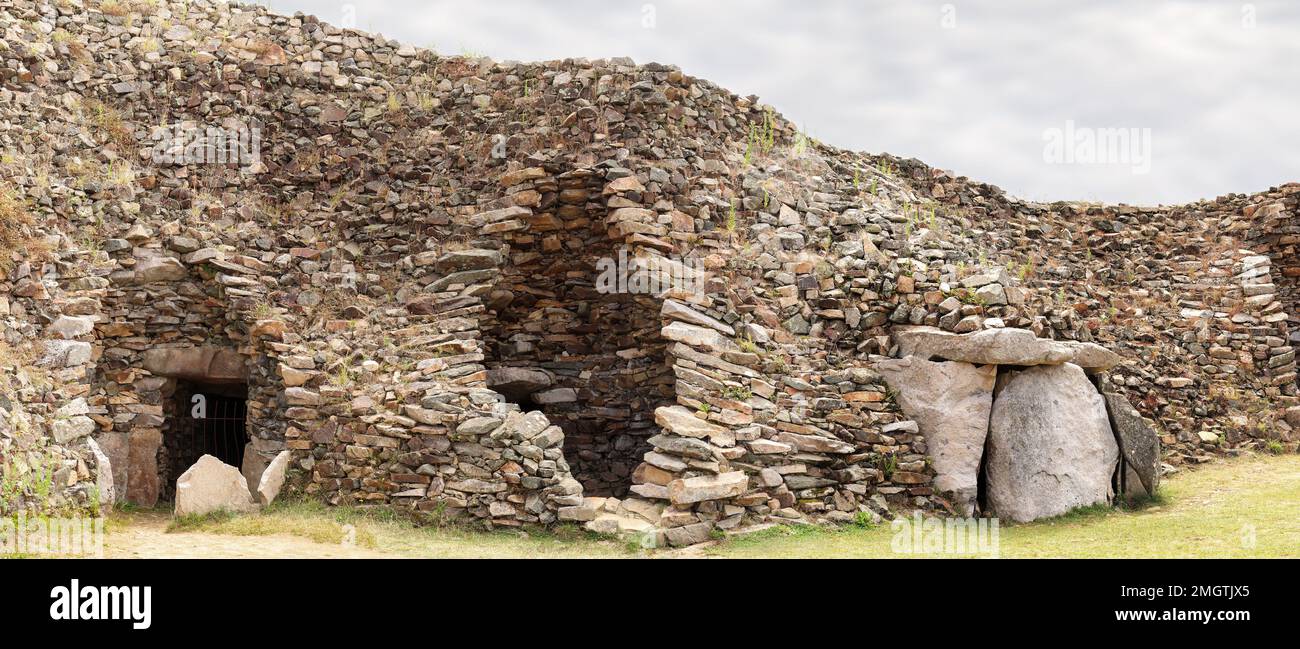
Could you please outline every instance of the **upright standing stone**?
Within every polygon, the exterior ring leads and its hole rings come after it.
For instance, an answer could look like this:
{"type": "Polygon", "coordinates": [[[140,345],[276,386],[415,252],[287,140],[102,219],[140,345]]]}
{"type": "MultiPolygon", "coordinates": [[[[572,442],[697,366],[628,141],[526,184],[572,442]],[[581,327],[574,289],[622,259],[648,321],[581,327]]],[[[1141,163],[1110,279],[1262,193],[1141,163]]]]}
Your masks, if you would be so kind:
{"type": "Polygon", "coordinates": [[[997,373],[997,366],[983,366],[954,362],[933,362],[914,357],[880,362],[875,368],[898,394],[898,401],[905,415],[916,422],[925,437],[936,474],[933,487],[939,492],[951,494],[955,505],[967,515],[973,514],[978,496],[979,473],[987,436],[997,373]]]}
{"type": "Polygon", "coordinates": [[[278,495],[284,484],[288,465],[291,455],[290,451],[285,450],[278,454],[262,473],[256,492],[257,501],[262,505],[270,505],[278,495]]]}
{"type": "Polygon", "coordinates": [[[253,443],[250,442],[245,445],[241,467],[241,472],[244,476],[250,492],[256,492],[262,476],[269,463],[267,459],[257,452],[253,443]]]}
{"type": "Polygon", "coordinates": [[[98,505],[112,506],[116,499],[116,494],[112,463],[94,439],[87,439],[87,445],[95,461],[96,489],[98,493],[98,505]]]}
{"type": "Polygon", "coordinates": [[[1108,502],[1112,495],[1111,482],[1119,456],[1119,448],[1111,429],[1104,399],[1079,366],[1068,364],[1059,366],[1040,366],[1009,374],[999,384],[992,410],[986,470],[988,504],[997,516],[1017,522],[1025,522],[1062,515],[1078,508],[1108,502]]]}
{"type": "Polygon", "coordinates": [[[133,504],[148,508],[157,504],[160,494],[160,484],[157,460],[158,450],[162,441],[161,431],[154,429],[138,429],[130,432],[128,439],[128,473],[126,483],[128,501],[133,504]]]}
{"type": "Polygon", "coordinates": [[[1141,416],[1124,395],[1107,393],[1105,397],[1112,424],[1119,439],[1121,451],[1131,474],[1127,478],[1127,496],[1154,495],[1159,485],[1161,470],[1161,445],[1159,437],[1141,416]],[[1136,478],[1138,484],[1134,485],[1132,478],[1136,478]]]}

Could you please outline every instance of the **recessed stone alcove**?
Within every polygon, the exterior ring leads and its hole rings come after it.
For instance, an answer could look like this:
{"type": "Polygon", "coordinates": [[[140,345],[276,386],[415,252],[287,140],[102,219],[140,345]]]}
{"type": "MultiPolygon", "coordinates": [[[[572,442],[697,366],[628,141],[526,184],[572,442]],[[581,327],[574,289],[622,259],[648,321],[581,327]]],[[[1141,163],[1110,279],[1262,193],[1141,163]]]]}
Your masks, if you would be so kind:
{"type": "Polygon", "coordinates": [[[575,174],[561,177],[553,191],[545,193],[539,209],[549,213],[534,219],[529,230],[509,237],[509,252],[494,290],[488,297],[488,312],[483,328],[489,386],[526,411],[538,409],[565,432],[564,457],[586,496],[625,496],[633,483],[632,474],[652,447],[647,440],[657,432],[654,409],[673,401],[673,378],[665,357],[666,342],[660,334],[660,301],[652,296],[597,291],[598,260],[618,258],[618,241],[612,240],[605,226],[606,209],[600,192],[605,182],[597,175],[575,174]]]}

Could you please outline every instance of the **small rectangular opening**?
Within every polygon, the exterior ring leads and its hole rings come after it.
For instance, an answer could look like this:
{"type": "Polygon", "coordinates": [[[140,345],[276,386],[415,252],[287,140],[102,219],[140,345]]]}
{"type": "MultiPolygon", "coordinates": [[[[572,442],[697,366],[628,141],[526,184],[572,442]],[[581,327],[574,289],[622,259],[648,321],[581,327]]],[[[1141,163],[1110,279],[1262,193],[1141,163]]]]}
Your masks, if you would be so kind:
{"type": "Polygon", "coordinates": [[[170,474],[163,476],[162,487],[167,496],[172,496],[175,481],[204,455],[211,455],[231,466],[241,469],[248,438],[246,428],[247,404],[247,384],[224,384],[178,381],[169,405],[163,443],[168,461],[159,465],[170,474]]]}

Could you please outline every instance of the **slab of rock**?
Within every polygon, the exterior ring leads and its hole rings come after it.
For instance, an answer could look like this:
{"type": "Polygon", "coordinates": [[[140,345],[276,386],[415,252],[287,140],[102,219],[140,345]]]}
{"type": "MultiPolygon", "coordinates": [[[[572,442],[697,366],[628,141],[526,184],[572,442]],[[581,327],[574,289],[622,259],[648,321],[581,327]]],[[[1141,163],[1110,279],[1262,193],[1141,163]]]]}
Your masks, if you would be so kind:
{"type": "Polygon", "coordinates": [[[1088,370],[1106,371],[1118,364],[1121,359],[1118,355],[1095,344],[1051,340],[1039,338],[1030,330],[1009,328],[989,329],[970,334],[956,334],[932,327],[910,327],[897,329],[893,335],[899,347],[899,357],[915,356],[927,360],[938,359],[984,365],[1038,366],[1071,363],[1088,370]]]}
{"type": "Polygon", "coordinates": [[[789,432],[782,432],[777,435],[777,441],[790,445],[799,450],[804,452],[838,454],[852,454],[856,449],[854,445],[835,439],[818,435],[806,435],[789,432]]]}
{"type": "Polygon", "coordinates": [[[116,500],[116,491],[112,465],[106,453],[102,451],[99,445],[93,438],[86,442],[95,461],[96,483],[99,504],[111,506],[116,500]]]}
{"type": "Polygon", "coordinates": [[[553,383],[551,376],[544,371],[522,368],[497,368],[489,371],[487,377],[488,387],[510,398],[518,399],[529,396],[536,392],[549,388],[553,383]]]}
{"type": "Polygon", "coordinates": [[[111,469],[112,483],[114,487],[114,502],[125,502],[127,498],[128,471],[129,461],[129,436],[127,432],[112,431],[99,433],[95,438],[98,446],[107,458],[111,469]]]}
{"type": "Polygon", "coordinates": [[[655,422],[665,430],[684,437],[699,439],[708,439],[716,445],[726,447],[734,446],[735,436],[731,430],[696,417],[690,410],[680,406],[658,408],[655,413],[655,422]]]}
{"type": "Polygon", "coordinates": [[[143,367],[155,375],[193,381],[223,383],[238,383],[247,382],[248,378],[247,358],[232,349],[220,347],[190,347],[186,348],[158,348],[146,350],[143,356],[143,367]]]}
{"type": "Polygon", "coordinates": [[[1294,428],[1300,428],[1300,407],[1294,407],[1286,409],[1285,413],[1285,421],[1294,428]]]}
{"type": "Polygon", "coordinates": [[[578,392],[573,388],[557,388],[550,390],[536,393],[532,395],[533,400],[539,405],[551,405],[569,403],[576,403],[578,400],[578,392]]]}
{"type": "Polygon", "coordinates": [[[676,342],[680,342],[695,347],[701,347],[716,351],[725,351],[735,349],[736,345],[726,336],[713,329],[693,325],[680,321],[673,321],[661,330],[661,334],[665,339],[676,342]]]}
{"type": "Polygon", "coordinates": [[[710,328],[732,337],[735,333],[734,328],[710,316],[701,313],[684,304],[667,298],[662,304],[661,315],[666,319],[682,321],[691,324],[710,328]]]}
{"type": "Polygon", "coordinates": [[[65,418],[56,418],[51,425],[51,431],[56,442],[65,444],[80,438],[90,435],[96,431],[97,427],[96,423],[88,417],[79,415],[65,418]]]}
{"type": "Polygon", "coordinates": [[[262,475],[269,463],[267,459],[255,450],[254,445],[250,442],[246,444],[240,469],[242,474],[245,478],[250,493],[255,493],[262,475]]]}
{"type": "Polygon", "coordinates": [[[504,256],[497,250],[461,250],[448,252],[437,259],[435,263],[435,270],[445,274],[469,270],[480,270],[496,268],[502,265],[504,256]]]}
{"type": "Polygon", "coordinates": [[[701,544],[710,540],[710,533],[713,527],[708,523],[696,523],[680,527],[665,529],[664,533],[668,543],[675,547],[686,547],[701,544]]]}
{"type": "Polygon", "coordinates": [[[237,468],[225,464],[215,457],[204,455],[178,479],[176,486],[175,516],[208,514],[217,511],[244,512],[252,510],[255,506],[244,477],[237,468]]]}
{"type": "Polygon", "coordinates": [[[1136,477],[1140,485],[1134,485],[1130,478],[1126,496],[1154,495],[1159,485],[1161,474],[1161,445],[1159,436],[1146,422],[1124,395],[1107,393],[1105,397],[1112,426],[1119,441],[1120,449],[1128,470],[1132,472],[1129,477],[1136,477]]]}
{"type": "Polygon", "coordinates": [[[51,338],[70,340],[89,335],[94,332],[94,322],[90,317],[69,316],[65,315],[60,317],[48,326],[47,331],[51,338]]]}
{"type": "Polygon", "coordinates": [[[740,496],[744,494],[748,484],[748,476],[743,472],[732,472],[716,475],[674,480],[668,486],[670,499],[674,505],[685,505],[709,501],[723,500],[740,496]]]}
{"type": "Polygon", "coordinates": [[[177,259],[170,257],[151,257],[140,260],[134,268],[133,282],[137,284],[147,284],[151,283],[177,281],[183,279],[187,276],[186,267],[177,259]]]}
{"type": "Polygon", "coordinates": [[[91,362],[93,351],[90,343],[82,341],[54,340],[45,341],[43,357],[37,362],[37,366],[48,367],[75,367],[91,362]]]}
{"type": "Polygon", "coordinates": [[[276,456],[262,473],[256,490],[257,502],[264,506],[270,505],[279,494],[284,484],[291,453],[286,450],[276,456]]]}
{"type": "Polygon", "coordinates": [[[979,473],[987,436],[997,373],[997,366],[983,366],[954,362],[933,362],[914,357],[880,362],[875,368],[898,394],[898,401],[905,415],[914,421],[926,440],[936,474],[933,485],[936,490],[953,495],[955,505],[967,515],[973,514],[978,496],[979,473]]]}
{"type": "Polygon", "coordinates": [[[986,489],[989,508],[999,517],[1021,523],[1061,515],[1078,508],[1111,501],[1111,482],[1119,457],[1119,447],[1112,432],[1104,399],[1081,368],[1071,364],[1035,367],[1004,375],[999,381],[992,409],[986,465],[986,489]]]}
{"type": "Polygon", "coordinates": [[[161,431],[156,429],[138,429],[130,432],[127,440],[128,446],[126,489],[127,502],[144,507],[150,508],[157,504],[160,493],[160,483],[157,464],[158,449],[162,441],[161,431]]]}

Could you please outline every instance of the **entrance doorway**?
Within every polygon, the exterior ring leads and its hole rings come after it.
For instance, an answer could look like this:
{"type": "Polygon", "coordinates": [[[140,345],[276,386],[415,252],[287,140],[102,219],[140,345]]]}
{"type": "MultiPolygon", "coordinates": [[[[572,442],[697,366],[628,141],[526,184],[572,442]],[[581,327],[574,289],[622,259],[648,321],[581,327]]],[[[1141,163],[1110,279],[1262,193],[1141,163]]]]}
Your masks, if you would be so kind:
{"type": "Polygon", "coordinates": [[[246,384],[208,384],[178,380],[168,408],[169,412],[163,443],[165,449],[167,478],[162,484],[168,493],[174,489],[175,480],[205,455],[212,455],[229,466],[242,467],[248,438],[246,425],[248,392],[246,384]]]}

